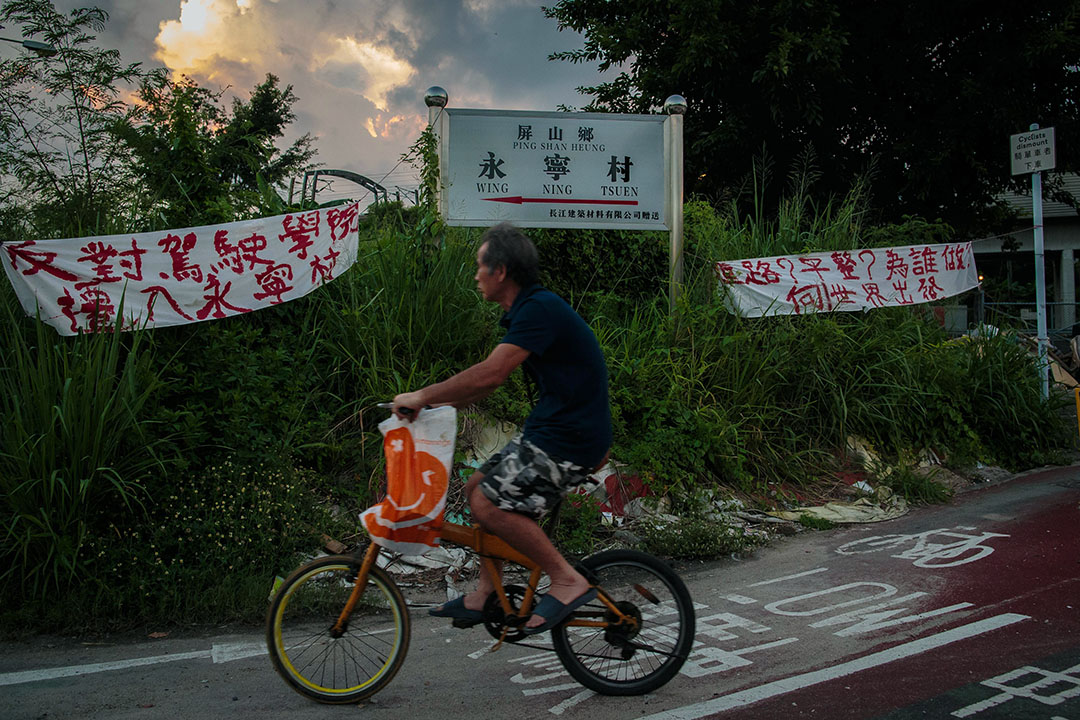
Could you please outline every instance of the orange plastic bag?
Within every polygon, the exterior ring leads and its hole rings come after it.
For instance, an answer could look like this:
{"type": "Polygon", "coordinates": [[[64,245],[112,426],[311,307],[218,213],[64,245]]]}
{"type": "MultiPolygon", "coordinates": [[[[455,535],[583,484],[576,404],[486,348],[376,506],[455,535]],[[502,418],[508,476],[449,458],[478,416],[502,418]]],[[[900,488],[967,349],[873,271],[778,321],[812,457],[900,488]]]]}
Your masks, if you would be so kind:
{"type": "Polygon", "coordinates": [[[392,417],[379,424],[387,463],[387,495],[381,502],[365,511],[360,516],[365,528],[375,543],[402,554],[421,554],[439,544],[439,535],[443,523],[449,475],[452,466],[457,427],[455,409],[449,406],[423,410],[412,423],[392,417]]]}

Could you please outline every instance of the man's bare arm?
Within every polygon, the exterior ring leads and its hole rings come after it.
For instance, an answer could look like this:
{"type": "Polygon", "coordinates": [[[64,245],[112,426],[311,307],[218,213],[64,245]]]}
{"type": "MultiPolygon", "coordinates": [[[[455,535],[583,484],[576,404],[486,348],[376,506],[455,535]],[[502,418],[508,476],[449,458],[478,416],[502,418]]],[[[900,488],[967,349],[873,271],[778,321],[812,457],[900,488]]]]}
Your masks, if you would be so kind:
{"type": "Polygon", "coordinates": [[[520,366],[531,352],[513,344],[501,343],[482,361],[443,381],[426,387],[418,391],[401,394],[394,398],[393,404],[395,409],[403,407],[418,410],[427,405],[441,405],[450,404],[460,408],[482,399],[490,394],[498,387],[505,382],[513,370],[520,366]]]}

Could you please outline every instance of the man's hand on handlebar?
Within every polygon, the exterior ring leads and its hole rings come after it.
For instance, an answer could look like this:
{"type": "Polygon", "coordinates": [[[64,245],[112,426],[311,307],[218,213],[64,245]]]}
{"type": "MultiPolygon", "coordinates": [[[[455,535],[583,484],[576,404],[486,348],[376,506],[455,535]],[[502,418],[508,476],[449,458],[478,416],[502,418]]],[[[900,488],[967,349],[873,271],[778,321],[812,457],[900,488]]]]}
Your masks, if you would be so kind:
{"type": "Polygon", "coordinates": [[[392,412],[400,419],[406,420],[410,422],[416,419],[417,414],[425,405],[418,392],[408,392],[397,395],[392,402],[392,412]]]}

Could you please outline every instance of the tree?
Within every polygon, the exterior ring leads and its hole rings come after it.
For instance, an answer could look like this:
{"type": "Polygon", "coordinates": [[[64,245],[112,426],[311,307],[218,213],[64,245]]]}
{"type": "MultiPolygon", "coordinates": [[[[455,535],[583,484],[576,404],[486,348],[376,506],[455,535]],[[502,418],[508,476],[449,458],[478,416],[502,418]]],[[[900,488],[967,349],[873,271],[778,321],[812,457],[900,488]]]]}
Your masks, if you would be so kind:
{"type": "Polygon", "coordinates": [[[5,234],[30,233],[39,236],[72,236],[103,231],[133,198],[126,156],[109,131],[114,123],[125,116],[128,107],[119,99],[118,83],[135,83],[143,76],[138,64],[122,65],[118,51],[95,47],[95,34],[103,29],[108,15],[98,8],[79,8],[65,16],[57,12],[48,0],[9,0],[0,7],[0,26],[18,26],[23,36],[47,43],[58,51],[52,58],[23,54],[0,60],[0,196],[0,204],[5,234]]]}
{"type": "Polygon", "coordinates": [[[234,98],[230,114],[221,109],[221,93],[215,94],[186,77],[174,81],[161,71],[145,78],[139,91],[141,106],[123,123],[116,125],[115,132],[133,154],[135,172],[144,187],[154,189],[151,215],[170,227],[223,222],[262,214],[278,209],[270,188],[305,170],[314,154],[311,135],[306,134],[282,152],[274,144],[294,117],[291,108],[297,99],[290,86],[280,90],[277,77],[270,75],[252,91],[248,102],[234,98]]]}
{"type": "Polygon", "coordinates": [[[268,185],[276,185],[306,170],[315,153],[311,146],[314,139],[307,133],[282,152],[276,148],[275,141],[284,135],[285,129],[296,118],[291,109],[297,100],[291,85],[282,90],[278,88],[279,78],[268,73],[264,82],[255,87],[246,103],[234,98],[232,105],[232,117],[221,131],[218,145],[222,151],[223,170],[238,184],[249,189],[258,189],[256,174],[260,174],[268,185]]]}
{"type": "Polygon", "coordinates": [[[57,12],[49,0],[6,0],[0,7],[0,25],[18,26],[23,36],[49,44],[58,51],[50,58],[13,51],[14,57],[0,57],[0,236],[73,237],[222,222],[283,211],[284,204],[273,188],[306,168],[314,154],[311,135],[305,135],[281,151],[275,144],[295,117],[291,109],[297,99],[290,86],[282,89],[273,74],[255,88],[247,101],[235,98],[229,112],[221,107],[221,93],[214,94],[187,78],[172,80],[164,69],[144,71],[139,64],[123,65],[118,51],[96,47],[96,34],[104,29],[109,14],[98,8],[78,8],[66,16],[57,12]],[[141,103],[130,105],[121,99],[121,85],[136,87],[141,103]]]}
{"type": "MultiPolygon", "coordinates": [[[[551,54],[551,59],[598,63],[600,71],[622,68],[615,79],[578,90],[593,97],[590,111],[653,112],[672,93],[682,94],[690,104],[685,123],[687,189],[710,196],[736,187],[762,152],[782,168],[811,152],[822,175],[817,188],[832,194],[845,192],[855,176],[870,172],[875,204],[885,220],[898,220],[906,214],[945,219],[963,232],[995,217],[994,195],[1020,183],[1009,178],[1008,136],[1028,129],[1030,122],[1057,128],[1057,168],[1073,171],[1080,128],[1080,0],[1035,0],[1022,6],[961,0],[946,3],[917,0],[882,3],[851,0],[682,0],[673,3],[650,0],[562,0],[544,12],[560,26],[585,34],[583,48],[551,54]]],[[[1058,191],[1057,198],[1076,204],[1058,191]]]]}

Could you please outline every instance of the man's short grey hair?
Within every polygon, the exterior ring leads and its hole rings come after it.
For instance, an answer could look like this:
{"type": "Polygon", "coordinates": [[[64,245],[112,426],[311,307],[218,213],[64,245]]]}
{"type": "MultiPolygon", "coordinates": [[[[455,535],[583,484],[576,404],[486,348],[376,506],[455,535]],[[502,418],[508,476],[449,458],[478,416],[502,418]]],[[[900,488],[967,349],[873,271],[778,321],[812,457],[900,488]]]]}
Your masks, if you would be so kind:
{"type": "Polygon", "coordinates": [[[525,288],[538,282],[539,276],[539,260],[535,245],[521,230],[509,223],[505,222],[488,229],[482,236],[481,243],[487,245],[480,259],[491,273],[501,266],[506,268],[507,276],[521,288],[525,288]]]}

